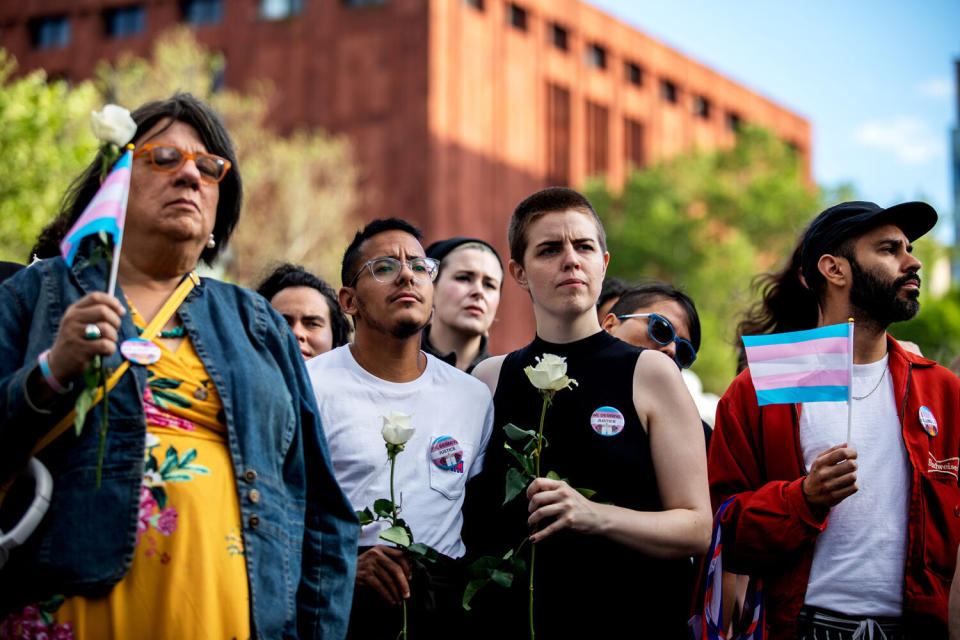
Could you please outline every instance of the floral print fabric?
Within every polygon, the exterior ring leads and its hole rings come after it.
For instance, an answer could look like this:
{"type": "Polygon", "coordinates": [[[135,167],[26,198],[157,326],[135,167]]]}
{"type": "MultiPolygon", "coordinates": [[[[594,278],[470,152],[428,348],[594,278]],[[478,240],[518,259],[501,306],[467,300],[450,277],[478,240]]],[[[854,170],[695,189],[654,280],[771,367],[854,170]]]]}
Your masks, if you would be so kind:
{"type": "MultiPolygon", "coordinates": [[[[103,598],[53,596],[49,601],[31,605],[0,622],[0,638],[31,638],[50,640],[152,637],[250,638],[250,603],[238,499],[220,397],[188,338],[172,351],[160,339],[161,359],[148,367],[147,387],[144,391],[147,428],[134,560],[125,577],[103,598]]],[[[134,322],[143,322],[134,311],[134,322]]]]}

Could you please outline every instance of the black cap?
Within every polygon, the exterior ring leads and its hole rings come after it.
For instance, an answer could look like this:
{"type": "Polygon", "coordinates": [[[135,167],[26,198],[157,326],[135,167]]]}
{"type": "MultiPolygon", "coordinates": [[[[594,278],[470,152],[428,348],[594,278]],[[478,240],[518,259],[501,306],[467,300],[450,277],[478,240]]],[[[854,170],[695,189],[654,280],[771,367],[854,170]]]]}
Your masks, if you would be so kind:
{"type": "Polygon", "coordinates": [[[852,237],[858,236],[882,224],[893,224],[901,229],[911,243],[932,229],[937,220],[937,213],[929,204],[917,201],[898,204],[884,209],[874,203],[862,201],[851,201],[835,205],[823,211],[815,218],[806,231],[801,250],[801,268],[804,278],[809,284],[821,256],[834,250],[844,241],[852,237]]]}
{"type": "Polygon", "coordinates": [[[449,239],[438,241],[431,244],[426,250],[426,256],[441,261],[451,252],[459,246],[470,243],[477,243],[488,247],[497,259],[502,271],[503,267],[502,261],[498,253],[491,244],[485,241],[480,239],[464,237],[455,237],[449,239]]]}

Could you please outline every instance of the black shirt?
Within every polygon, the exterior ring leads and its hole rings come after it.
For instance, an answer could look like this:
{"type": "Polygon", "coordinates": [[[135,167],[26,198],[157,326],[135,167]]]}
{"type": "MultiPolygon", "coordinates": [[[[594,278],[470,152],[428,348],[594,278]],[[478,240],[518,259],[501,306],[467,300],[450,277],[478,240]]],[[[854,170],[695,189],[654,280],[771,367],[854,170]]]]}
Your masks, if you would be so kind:
{"type": "MultiPolygon", "coordinates": [[[[544,433],[549,443],[542,455],[541,472],[555,471],[574,487],[596,490],[592,500],[641,511],[663,510],[651,455],[648,435],[637,416],[633,400],[633,381],[637,359],[642,350],[602,332],[569,344],[551,344],[537,337],[531,344],[505,357],[495,393],[495,424],[482,472],[468,488],[464,536],[469,556],[503,554],[530,533],[526,525],[528,501],[523,496],[503,507],[505,475],[510,459],[504,448],[503,424],[512,423],[525,430],[538,428],[542,398],[522,370],[546,352],[567,358],[567,375],[577,381],[579,386],[557,392],[547,412],[544,433]]],[[[690,559],[658,560],[598,536],[585,536],[565,529],[538,543],[535,578],[535,614],[538,633],[545,638],[566,638],[573,629],[589,627],[594,637],[631,630],[631,637],[684,638],[694,574],[690,559]]],[[[522,637],[527,633],[527,576],[518,576],[509,592],[491,584],[476,598],[479,626],[489,621],[503,638],[522,637]]]]}
{"type": "MultiPolygon", "coordinates": [[[[430,329],[432,325],[429,325],[423,329],[421,336],[421,350],[435,357],[452,366],[457,367],[457,355],[454,351],[444,354],[439,351],[430,341],[429,336],[430,329]]],[[[471,373],[476,366],[484,360],[488,359],[491,355],[488,350],[488,341],[486,336],[481,336],[481,341],[479,351],[477,355],[464,372],[471,373]]]]}

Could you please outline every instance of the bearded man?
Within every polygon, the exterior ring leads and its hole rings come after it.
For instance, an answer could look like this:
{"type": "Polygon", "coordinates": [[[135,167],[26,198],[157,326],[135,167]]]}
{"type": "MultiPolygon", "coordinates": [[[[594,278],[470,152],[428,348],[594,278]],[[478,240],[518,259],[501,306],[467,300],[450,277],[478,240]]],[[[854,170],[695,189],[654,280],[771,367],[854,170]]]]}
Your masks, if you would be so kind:
{"type": "Polygon", "coordinates": [[[307,365],[330,450],[336,479],[356,510],[372,507],[376,500],[396,495],[396,510],[412,531],[415,541],[433,547],[440,555],[433,563],[422,563],[378,537],[391,524],[383,518],[364,527],[360,533],[354,599],[347,639],[352,640],[392,640],[407,622],[412,637],[429,637],[433,629],[457,624],[466,579],[460,559],[466,551],[461,536],[465,481],[480,472],[493,421],[493,400],[485,384],[421,350],[421,332],[430,320],[438,261],[425,255],[420,230],[402,219],[376,219],[356,234],[343,256],[339,300],[342,310],[354,318],[354,341],[311,359],[307,365]],[[394,468],[389,462],[381,428],[391,413],[404,414],[413,432],[400,428],[391,443],[402,446],[394,468]]]}
{"type": "Polygon", "coordinates": [[[921,262],[912,255],[912,242],[934,227],[938,214],[927,204],[913,201],[884,209],[871,202],[845,202],[824,210],[807,228],[800,250],[799,270],[785,270],[780,279],[798,281],[810,291],[809,297],[796,296],[797,314],[817,315],[819,327],[854,320],[853,370],[853,445],[846,443],[847,404],[828,402],[758,406],[749,368],[736,378],[720,401],[708,467],[714,508],[733,497],[723,519],[724,568],[763,579],[770,638],[945,638],[948,596],[960,534],[960,491],[958,487],[958,457],[960,453],[960,379],[934,362],[906,351],[885,332],[890,324],[912,318],[919,308],[921,262]]]}

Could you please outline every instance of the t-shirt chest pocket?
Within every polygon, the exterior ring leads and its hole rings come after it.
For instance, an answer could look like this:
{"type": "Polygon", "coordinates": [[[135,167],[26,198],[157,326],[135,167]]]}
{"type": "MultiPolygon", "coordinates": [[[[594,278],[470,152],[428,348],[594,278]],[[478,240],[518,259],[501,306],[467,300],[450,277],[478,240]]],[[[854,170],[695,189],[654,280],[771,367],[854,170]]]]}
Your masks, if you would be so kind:
{"type": "Polygon", "coordinates": [[[450,500],[456,500],[462,496],[470,463],[472,464],[473,444],[465,441],[461,441],[449,435],[439,434],[432,436],[427,452],[430,487],[450,500]]]}

